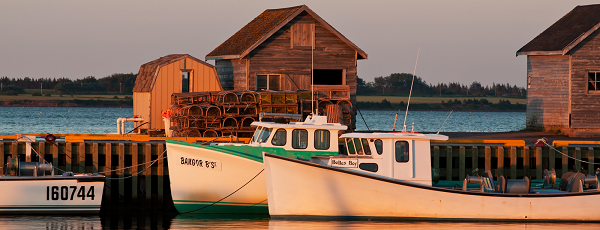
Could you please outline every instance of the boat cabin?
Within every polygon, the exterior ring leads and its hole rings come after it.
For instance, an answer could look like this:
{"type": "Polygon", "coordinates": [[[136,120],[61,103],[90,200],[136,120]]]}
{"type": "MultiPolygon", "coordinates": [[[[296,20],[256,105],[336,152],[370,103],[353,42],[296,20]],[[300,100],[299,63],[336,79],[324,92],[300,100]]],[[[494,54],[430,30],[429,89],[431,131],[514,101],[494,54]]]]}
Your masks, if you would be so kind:
{"type": "Polygon", "coordinates": [[[338,135],[339,131],[347,130],[347,126],[337,123],[327,123],[327,116],[308,116],[304,122],[264,122],[262,121],[254,122],[250,125],[257,127],[249,145],[261,147],[278,147],[290,151],[315,151],[338,152],[338,135]]]}
{"type": "Polygon", "coordinates": [[[402,133],[354,133],[344,134],[339,138],[344,139],[343,149],[341,147],[340,155],[334,156],[318,156],[311,158],[311,162],[334,167],[338,167],[370,173],[386,177],[432,186],[430,146],[430,140],[447,140],[448,136],[433,134],[428,134],[408,133],[404,132],[402,133]]]}

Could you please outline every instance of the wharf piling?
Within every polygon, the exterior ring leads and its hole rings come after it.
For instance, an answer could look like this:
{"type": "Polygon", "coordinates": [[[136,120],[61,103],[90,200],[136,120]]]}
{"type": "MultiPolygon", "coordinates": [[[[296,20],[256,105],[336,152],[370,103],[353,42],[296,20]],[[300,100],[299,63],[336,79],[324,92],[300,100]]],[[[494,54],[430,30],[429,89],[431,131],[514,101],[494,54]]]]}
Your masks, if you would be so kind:
{"type": "MultiPolygon", "coordinates": [[[[102,210],[146,210],[175,211],[172,203],[166,154],[165,139],[178,140],[194,143],[208,141],[220,141],[224,142],[235,141],[235,138],[219,138],[185,137],[173,138],[140,136],[104,135],[84,135],[68,134],[59,136],[64,137],[64,141],[51,143],[41,140],[34,142],[19,142],[16,135],[0,135],[0,164],[4,165],[8,157],[18,157],[21,161],[34,162],[51,162],[58,170],[54,172],[58,174],[65,170],[77,173],[104,173],[107,179],[103,196],[102,210]],[[26,147],[30,144],[32,148],[29,155],[26,147]]],[[[600,141],[552,141],[552,147],[526,145],[524,140],[450,140],[445,142],[433,141],[431,145],[432,168],[440,168],[440,180],[460,181],[467,175],[482,174],[484,170],[491,170],[496,180],[501,174],[508,179],[518,179],[527,176],[532,179],[542,179],[544,169],[555,169],[558,179],[564,173],[575,169],[582,169],[592,175],[598,166],[593,163],[600,162],[600,141]]],[[[249,142],[249,138],[241,138],[236,141],[249,142]]],[[[0,174],[4,176],[4,170],[0,170],[0,174]]],[[[195,178],[190,178],[192,184],[195,178]]]]}

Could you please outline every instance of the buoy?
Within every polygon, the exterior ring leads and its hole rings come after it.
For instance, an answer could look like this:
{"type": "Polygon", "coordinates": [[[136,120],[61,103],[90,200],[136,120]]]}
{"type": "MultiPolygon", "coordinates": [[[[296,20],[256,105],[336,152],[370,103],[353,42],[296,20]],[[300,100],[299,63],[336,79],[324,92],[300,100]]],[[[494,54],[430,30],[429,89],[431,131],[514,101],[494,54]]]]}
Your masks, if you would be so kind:
{"type": "Polygon", "coordinates": [[[40,113],[37,115],[41,115],[41,111],[40,113]]]}

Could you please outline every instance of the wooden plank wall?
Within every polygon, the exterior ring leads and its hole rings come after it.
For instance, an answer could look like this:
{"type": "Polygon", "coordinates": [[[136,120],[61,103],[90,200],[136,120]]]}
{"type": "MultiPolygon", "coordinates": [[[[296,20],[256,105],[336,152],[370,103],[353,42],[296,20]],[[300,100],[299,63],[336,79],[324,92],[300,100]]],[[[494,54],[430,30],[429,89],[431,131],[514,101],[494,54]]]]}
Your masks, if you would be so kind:
{"type": "MultiPolygon", "coordinates": [[[[248,84],[250,90],[256,90],[256,74],[282,74],[282,90],[297,90],[296,85],[302,90],[310,90],[311,62],[311,46],[299,46],[291,47],[291,25],[298,23],[304,23],[306,24],[315,23],[315,36],[314,69],[346,69],[346,84],[350,86],[351,93],[356,94],[356,79],[357,79],[355,50],[350,47],[336,36],[321,25],[311,16],[304,12],[298,16],[268,39],[248,55],[249,63],[249,80],[248,84]]],[[[245,72],[240,71],[235,73],[235,79],[246,77],[245,72]]],[[[241,85],[234,88],[241,89],[241,85]]]]}
{"type": "Polygon", "coordinates": [[[600,71],[600,40],[600,30],[597,30],[570,51],[571,55],[571,128],[600,128],[600,92],[588,92],[588,71],[600,71]]]}
{"type": "Polygon", "coordinates": [[[540,125],[544,127],[555,127],[555,126],[567,128],[568,124],[569,88],[569,56],[535,56],[529,55],[527,58],[527,70],[529,85],[527,96],[527,102],[526,119],[529,123],[535,117],[540,125]]]}

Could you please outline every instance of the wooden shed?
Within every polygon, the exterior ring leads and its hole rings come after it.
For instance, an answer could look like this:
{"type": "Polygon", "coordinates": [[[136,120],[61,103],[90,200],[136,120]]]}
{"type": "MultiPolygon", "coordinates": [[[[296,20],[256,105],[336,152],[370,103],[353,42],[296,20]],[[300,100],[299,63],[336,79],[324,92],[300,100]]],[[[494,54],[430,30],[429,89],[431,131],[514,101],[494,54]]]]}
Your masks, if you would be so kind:
{"type": "Polygon", "coordinates": [[[141,128],[152,129],[164,129],[164,123],[161,115],[162,111],[168,109],[171,105],[171,97],[172,93],[193,92],[222,91],[222,87],[218,77],[214,66],[187,54],[171,54],[144,64],[140,68],[133,90],[133,94],[134,104],[133,113],[142,117],[148,124],[141,128]]]}
{"type": "Polygon", "coordinates": [[[310,9],[305,5],[287,8],[266,10],[246,25],[206,56],[206,60],[215,60],[215,65],[224,90],[251,90],[255,91],[268,90],[311,90],[311,71],[314,70],[314,85],[337,85],[349,87],[351,94],[355,96],[357,83],[357,59],[367,59],[367,54],[310,9]]]}
{"type": "Polygon", "coordinates": [[[516,52],[518,55],[527,55],[527,120],[530,125],[536,123],[548,130],[559,130],[571,136],[600,136],[600,29],[600,5],[594,5],[578,6],[568,13],[516,52]]]}

